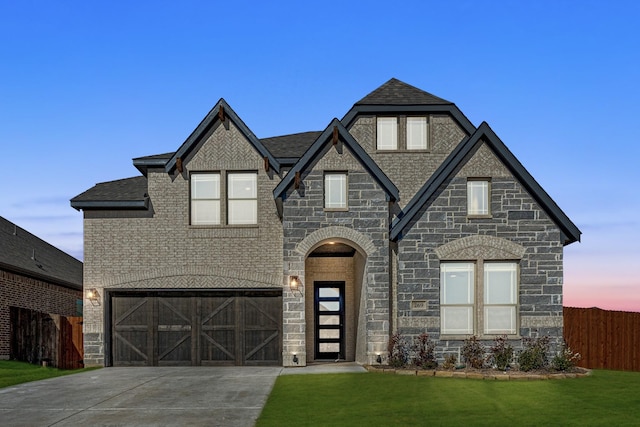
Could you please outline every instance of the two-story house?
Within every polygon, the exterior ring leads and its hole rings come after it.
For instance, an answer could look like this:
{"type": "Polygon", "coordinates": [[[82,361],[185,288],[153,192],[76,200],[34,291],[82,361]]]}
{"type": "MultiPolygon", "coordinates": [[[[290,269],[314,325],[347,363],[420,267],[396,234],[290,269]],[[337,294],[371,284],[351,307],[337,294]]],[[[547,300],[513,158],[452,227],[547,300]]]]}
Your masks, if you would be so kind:
{"type": "Polygon", "coordinates": [[[324,130],[259,139],[222,98],[175,152],[132,159],[141,176],[99,184],[70,200],[73,207],[84,211],[85,248],[84,288],[94,303],[84,305],[85,364],[90,365],[202,365],[214,364],[302,366],[310,362],[344,360],[371,364],[386,360],[389,335],[398,330],[410,337],[426,331],[436,342],[438,357],[457,352],[465,338],[474,335],[485,341],[506,333],[517,348],[521,337],[549,335],[557,345],[562,339],[563,247],[580,239],[580,231],[518,161],[486,123],[474,127],[456,105],[393,78],[354,104],[341,120],[332,119],[324,130]]]}

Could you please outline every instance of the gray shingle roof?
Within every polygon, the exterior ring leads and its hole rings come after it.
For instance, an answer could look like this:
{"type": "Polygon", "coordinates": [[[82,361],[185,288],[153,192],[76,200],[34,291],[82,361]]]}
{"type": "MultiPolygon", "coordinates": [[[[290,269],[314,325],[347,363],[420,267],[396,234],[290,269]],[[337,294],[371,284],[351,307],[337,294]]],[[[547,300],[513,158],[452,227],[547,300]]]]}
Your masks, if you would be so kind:
{"type": "Polygon", "coordinates": [[[90,189],[71,199],[71,206],[77,209],[102,209],[106,208],[125,209],[145,209],[148,207],[147,178],[144,176],[138,176],[114,181],[99,183],[90,189]]]}
{"type": "Polygon", "coordinates": [[[381,86],[376,89],[354,104],[357,105],[435,105],[452,104],[452,102],[443,99],[394,78],[392,78],[381,86]]]}
{"type": "Polygon", "coordinates": [[[2,217],[0,217],[0,268],[17,273],[74,289],[81,290],[83,281],[83,263],[2,217]]]}
{"type": "Polygon", "coordinates": [[[262,138],[261,141],[270,152],[277,158],[289,158],[293,157],[297,158],[301,157],[304,153],[322,133],[322,131],[309,131],[311,132],[306,132],[280,136],[267,138],[262,138]]]}

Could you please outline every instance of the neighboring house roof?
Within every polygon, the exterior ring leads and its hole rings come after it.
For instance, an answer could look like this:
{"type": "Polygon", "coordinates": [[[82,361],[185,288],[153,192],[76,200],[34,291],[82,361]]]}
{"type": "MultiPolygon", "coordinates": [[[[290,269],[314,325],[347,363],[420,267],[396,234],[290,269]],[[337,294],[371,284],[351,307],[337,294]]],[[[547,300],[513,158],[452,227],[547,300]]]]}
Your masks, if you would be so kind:
{"type": "Polygon", "coordinates": [[[275,198],[282,198],[287,190],[294,182],[296,173],[301,173],[308,168],[321,153],[326,144],[332,144],[334,128],[340,140],[350,150],[353,155],[373,177],[387,194],[389,200],[395,201],[399,200],[399,191],[397,188],[342,124],[337,118],[334,118],[327,128],[322,133],[276,187],[273,192],[275,198]]]}
{"type": "Polygon", "coordinates": [[[224,99],[221,98],[176,152],[170,157],[165,166],[166,172],[171,173],[176,167],[177,162],[179,158],[183,159],[193,150],[212,127],[223,120],[230,119],[238,129],[258,152],[263,157],[267,158],[271,167],[278,173],[280,170],[280,164],[269,150],[265,146],[254,134],[227,103],[224,99]]]}
{"type": "Polygon", "coordinates": [[[147,178],[144,176],[130,178],[107,182],[99,183],[90,189],[71,199],[71,206],[78,210],[82,209],[86,210],[97,209],[148,209],[149,203],[149,198],[147,192],[147,178]]]}
{"type": "Polygon", "coordinates": [[[341,121],[345,127],[349,127],[358,115],[385,114],[407,114],[440,113],[450,114],[469,135],[475,131],[475,127],[457,107],[454,103],[438,97],[394,78],[392,78],[356,103],[341,121]]]}
{"type": "Polygon", "coordinates": [[[77,290],[81,290],[83,281],[83,263],[4,218],[0,216],[0,268],[23,275],[77,290]]]}
{"type": "Polygon", "coordinates": [[[541,207],[559,227],[563,234],[563,244],[566,245],[580,240],[581,231],[575,225],[535,180],[493,131],[486,122],[483,122],[473,134],[458,145],[425,184],[405,207],[403,216],[395,221],[391,226],[390,239],[395,240],[401,237],[407,226],[411,223],[422,208],[436,193],[438,189],[466,160],[468,156],[479,144],[486,143],[541,207]]]}

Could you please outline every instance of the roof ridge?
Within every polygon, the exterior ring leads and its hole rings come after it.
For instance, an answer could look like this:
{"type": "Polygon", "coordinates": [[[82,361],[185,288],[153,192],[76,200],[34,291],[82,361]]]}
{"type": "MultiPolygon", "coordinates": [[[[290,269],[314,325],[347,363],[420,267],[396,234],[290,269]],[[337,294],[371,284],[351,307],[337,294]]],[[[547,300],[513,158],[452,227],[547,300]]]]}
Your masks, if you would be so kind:
{"type": "Polygon", "coordinates": [[[355,103],[354,105],[432,105],[453,104],[453,103],[400,80],[394,77],[389,80],[377,88],[355,103]]]}

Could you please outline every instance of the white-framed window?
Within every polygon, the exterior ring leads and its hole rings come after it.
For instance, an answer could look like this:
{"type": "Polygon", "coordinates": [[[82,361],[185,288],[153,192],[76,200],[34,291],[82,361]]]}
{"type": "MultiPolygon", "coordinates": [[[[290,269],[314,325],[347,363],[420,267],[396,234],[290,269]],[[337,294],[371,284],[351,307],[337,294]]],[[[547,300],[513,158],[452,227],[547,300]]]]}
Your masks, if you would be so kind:
{"type": "Polygon", "coordinates": [[[475,271],[475,264],[471,262],[459,263],[441,263],[441,300],[440,304],[441,314],[441,333],[445,335],[469,335],[473,334],[474,328],[474,311],[475,291],[474,281],[475,271]]]}
{"type": "Polygon", "coordinates": [[[440,304],[441,316],[441,335],[516,335],[518,331],[517,321],[518,315],[518,266],[516,262],[483,262],[479,259],[478,262],[444,262],[440,264],[441,274],[440,304]],[[481,270],[480,274],[476,275],[476,270],[481,270]]]}
{"type": "Polygon", "coordinates": [[[191,178],[191,225],[220,225],[220,173],[192,173],[191,178]]]}
{"type": "Polygon", "coordinates": [[[398,121],[397,117],[377,117],[377,150],[398,150],[398,121]]]}
{"type": "Polygon", "coordinates": [[[324,177],[324,209],[347,209],[348,206],[347,201],[347,174],[344,172],[325,172],[324,177]]]}
{"type": "Polygon", "coordinates": [[[517,281],[518,269],[516,263],[508,262],[484,262],[484,334],[516,334],[517,330],[517,281]]]}
{"type": "Polygon", "coordinates": [[[490,215],[489,193],[490,185],[489,180],[481,179],[467,180],[467,215],[472,216],[478,215],[479,216],[485,216],[490,215]]]}
{"type": "Polygon", "coordinates": [[[428,136],[427,117],[406,117],[406,146],[407,150],[426,150],[428,147],[428,136]]]}
{"type": "Polygon", "coordinates": [[[231,225],[257,224],[257,173],[253,172],[231,172],[227,174],[227,209],[228,215],[227,222],[231,225]]]}

